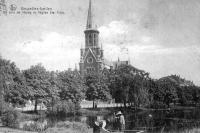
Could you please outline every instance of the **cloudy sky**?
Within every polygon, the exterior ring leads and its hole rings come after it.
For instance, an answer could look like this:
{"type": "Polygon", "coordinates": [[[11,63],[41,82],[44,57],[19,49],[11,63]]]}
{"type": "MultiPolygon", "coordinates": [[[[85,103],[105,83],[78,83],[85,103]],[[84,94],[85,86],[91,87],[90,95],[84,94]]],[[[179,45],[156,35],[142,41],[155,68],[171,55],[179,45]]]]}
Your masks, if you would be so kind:
{"type": "MultiPolygon", "coordinates": [[[[100,41],[103,45],[105,58],[112,61],[117,60],[118,56],[121,56],[121,49],[124,47],[128,48],[131,64],[138,68],[150,72],[152,78],[158,78],[172,74],[177,74],[200,85],[200,0],[93,0],[93,5],[95,22],[100,32],[100,41]]],[[[22,14],[11,14],[0,16],[0,55],[5,58],[14,61],[20,69],[26,69],[35,64],[41,63],[49,70],[65,70],[69,67],[74,68],[75,64],[79,62],[81,45],[84,45],[84,32],[87,16],[88,0],[7,0],[7,4],[8,12],[10,4],[15,4],[18,12],[23,7],[29,8],[34,7],[48,7],[55,11],[63,11],[65,14],[44,15],[38,14],[34,15],[22,14]]]]}

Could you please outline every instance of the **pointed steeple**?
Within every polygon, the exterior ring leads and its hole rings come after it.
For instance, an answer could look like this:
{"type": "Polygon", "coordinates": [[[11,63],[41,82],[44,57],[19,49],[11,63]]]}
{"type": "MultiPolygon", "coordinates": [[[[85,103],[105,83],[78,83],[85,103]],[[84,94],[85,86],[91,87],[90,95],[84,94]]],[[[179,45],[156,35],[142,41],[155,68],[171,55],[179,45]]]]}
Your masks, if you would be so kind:
{"type": "Polygon", "coordinates": [[[92,4],[91,0],[89,2],[89,6],[88,13],[87,22],[86,29],[94,28],[93,25],[93,19],[92,8],[92,4]]]}

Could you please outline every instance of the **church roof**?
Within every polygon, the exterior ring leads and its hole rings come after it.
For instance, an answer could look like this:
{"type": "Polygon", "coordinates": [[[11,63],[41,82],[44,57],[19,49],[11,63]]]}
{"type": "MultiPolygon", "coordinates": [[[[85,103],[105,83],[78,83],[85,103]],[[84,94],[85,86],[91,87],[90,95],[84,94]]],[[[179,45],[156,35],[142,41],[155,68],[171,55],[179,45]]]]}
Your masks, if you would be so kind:
{"type": "Polygon", "coordinates": [[[95,60],[97,60],[95,55],[91,49],[90,47],[89,49],[85,55],[84,58],[84,62],[89,53],[91,53],[95,60]]]}

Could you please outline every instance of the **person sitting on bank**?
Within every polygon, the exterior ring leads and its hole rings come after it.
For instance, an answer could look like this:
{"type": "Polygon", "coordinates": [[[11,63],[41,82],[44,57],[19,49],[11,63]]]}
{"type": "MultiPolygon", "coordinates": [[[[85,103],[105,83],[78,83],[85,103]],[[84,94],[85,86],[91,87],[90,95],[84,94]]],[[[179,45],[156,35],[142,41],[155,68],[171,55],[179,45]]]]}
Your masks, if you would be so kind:
{"type": "Polygon", "coordinates": [[[121,111],[118,111],[116,114],[116,122],[119,130],[121,131],[125,130],[125,120],[124,116],[121,111]]]}
{"type": "Polygon", "coordinates": [[[101,119],[100,117],[97,117],[97,120],[94,122],[93,133],[109,133],[109,131],[105,129],[106,125],[106,121],[101,119]]]}

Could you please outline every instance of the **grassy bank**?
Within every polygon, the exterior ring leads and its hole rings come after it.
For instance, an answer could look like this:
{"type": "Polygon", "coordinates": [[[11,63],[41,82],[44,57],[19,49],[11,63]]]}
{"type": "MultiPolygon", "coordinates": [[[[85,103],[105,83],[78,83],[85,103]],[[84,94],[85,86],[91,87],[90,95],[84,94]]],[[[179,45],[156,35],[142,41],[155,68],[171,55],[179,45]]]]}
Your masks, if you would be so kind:
{"type": "Polygon", "coordinates": [[[29,131],[25,131],[17,129],[10,128],[6,127],[0,126],[0,133],[39,133],[37,132],[29,131]]]}
{"type": "Polygon", "coordinates": [[[64,122],[58,122],[55,126],[42,131],[43,130],[31,131],[27,131],[27,130],[11,128],[3,126],[0,123],[0,133],[39,133],[37,132],[42,133],[92,133],[92,129],[89,128],[85,123],[77,122],[72,122],[66,121],[64,122]]]}
{"type": "MultiPolygon", "coordinates": [[[[84,131],[82,131],[79,129],[78,129],[71,127],[70,128],[64,127],[52,127],[54,128],[49,128],[45,131],[39,133],[92,133],[93,133],[92,129],[88,129],[84,131]]],[[[38,133],[38,132],[29,131],[25,131],[16,129],[9,128],[0,126],[0,133],[38,133]]],[[[161,133],[199,133],[200,131],[200,129],[198,128],[193,128],[195,129],[181,131],[177,132],[178,131],[174,131],[164,132],[166,131],[162,132],[158,132],[161,133]]],[[[147,131],[146,133],[148,133],[147,131]]]]}
{"type": "Polygon", "coordinates": [[[192,129],[187,129],[183,131],[176,131],[162,132],[163,133],[200,133],[200,128],[196,128],[192,129]]]}
{"type": "Polygon", "coordinates": [[[70,122],[66,121],[64,122],[60,122],[55,125],[55,127],[49,128],[45,131],[41,133],[92,133],[92,129],[87,126],[86,124],[78,122],[70,122]]]}
{"type": "Polygon", "coordinates": [[[111,113],[115,111],[117,109],[113,108],[99,108],[95,109],[80,109],[79,112],[80,115],[92,116],[103,115],[111,113]]]}
{"type": "MultiPolygon", "coordinates": [[[[42,133],[83,133],[76,130],[72,129],[60,128],[50,128],[48,129],[44,132],[42,133]]],[[[89,130],[87,130],[89,131],[84,133],[93,133],[92,129],[91,129],[89,130]]]]}

